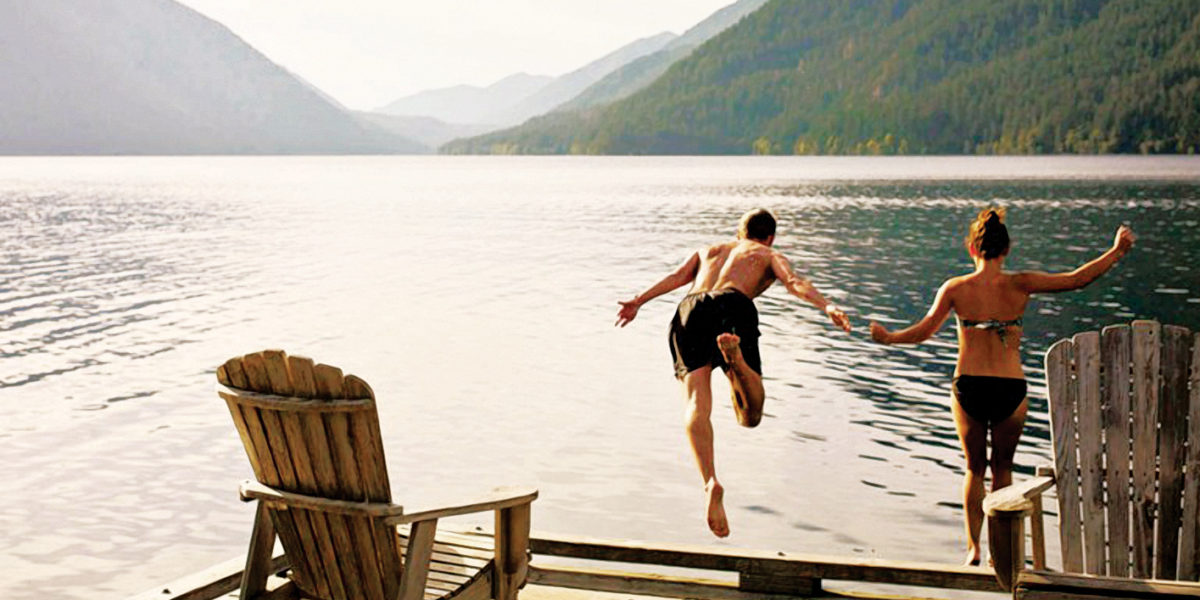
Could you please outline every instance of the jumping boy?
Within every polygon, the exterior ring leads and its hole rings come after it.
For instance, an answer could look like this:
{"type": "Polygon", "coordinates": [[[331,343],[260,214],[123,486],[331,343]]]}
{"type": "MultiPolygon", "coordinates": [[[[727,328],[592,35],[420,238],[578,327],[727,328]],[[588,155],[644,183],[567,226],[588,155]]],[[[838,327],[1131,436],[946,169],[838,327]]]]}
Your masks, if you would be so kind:
{"type": "Polygon", "coordinates": [[[729,528],[723,505],[723,488],[716,478],[713,451],[711,374],[714,367],[721,367],[729,379],[737,421],[745,427],[754,427],[761,421],[764,398],[758,342],[758,316],[753,300],[778,280],[794,295],[811,303],[826,314],[837,327],[850,332],[849,320],[842,310],[825,299],[808,280],[795,274],[788,260],[771,246],[775,238],[776,219],[765,209],[754,209],[742,216],[736,240],[716,244],[693,254],[674,272],[631,300],[619,303],[617,325],[623,327],[635,318],[640,307],[650,300],[692,282],[692,289],[680,302],[671,324],[669,339],[676,376],[682,383],[687,402],[686,431],[705,486],[708,526],[717,537],[729,536],[729,528]]]}

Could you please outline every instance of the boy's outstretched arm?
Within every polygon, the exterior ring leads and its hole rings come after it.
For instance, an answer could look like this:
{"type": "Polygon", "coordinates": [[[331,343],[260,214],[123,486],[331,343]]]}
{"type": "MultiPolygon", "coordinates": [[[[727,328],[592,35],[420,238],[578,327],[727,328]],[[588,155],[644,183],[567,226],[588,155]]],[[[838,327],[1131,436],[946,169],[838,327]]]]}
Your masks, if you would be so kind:
{"type": "Polygon", "coordinates": [[[1091,283],[1106,272],[1131,249],[1137,238],[1128,226],[1122,226],[1118,228],[1112,247],[1100,256],[1072,271],[1064,273],[1024,272],[1016,274],[1016,284],[1028,293],[1069,291],[1081,288],[1091,283]]]}
{"type": "Polygon", "coordinates": [[[942,326],[948,318],[952,304],[949,298],[950,281],[946,281],[938,290],[934,302],[925,317],[916,323],[902,330],[892,333],[879,323],[872,321],[870,325],[872,338],[876,341],[885,344],[908,343],[920,343],[932,337],[942,326]]]}
{"type": "Polygon", "coordinates": [[[672,273],[629,301],[618,301],[620,307],[615,325],[623,327],[636,318],[639,307],[652,299],[692,282],[695,278],[699,268],[700,260],[698,253],[694,253],[672,273]]]}
{"type": "Polygon", "coordinates": [[[771,260],[771,267],[775,276],[785,287],[789,293],[809,302],[827,315],[834,325],[846,332],[851,330],[849,319],[842,309],[827,300],[812,284],[809,280],[795,274],[788,260],[780,252],[775,252],[771,260]]]}

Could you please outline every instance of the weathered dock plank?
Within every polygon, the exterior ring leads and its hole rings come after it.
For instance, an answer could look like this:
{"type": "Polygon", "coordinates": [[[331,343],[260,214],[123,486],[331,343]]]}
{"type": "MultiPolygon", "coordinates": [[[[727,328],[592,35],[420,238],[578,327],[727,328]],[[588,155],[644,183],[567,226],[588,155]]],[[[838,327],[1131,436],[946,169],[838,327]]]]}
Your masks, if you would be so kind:
{"type": "MultiPolygon", "coordinates": [[[[239,589],[246,561],[245,555],[221,563],[199,572],[191,574],[167,584],[157,586],[135,596],[129,600],[211,600],[239,589]]],[[[289,567],[287,557],[278,549],[267,567],[268,572],[276,573],[289,567]]]]}
{"type": "Polygon", "coordinates": [[[635,564],[652,564],[665,566],[745,573],[772,574],[778,576],[857,581],[977,591],[1001,591],[992,571],[982,568],[911,562],[788,553],[784,552],[670,544],[609,541],[572,536],[540,534],[531,540],[531,549],[535,556],[543,555],[635,564]]]}
{"type": "MultiPolygon", "coordinates": [[[[916,596],[883,596],[866,593],[832,591],[821,587],[824,580],[970,591],[1001,591],[992,571],[983,568],[844,557],[793,554],[785,552],[701,546],[605,540],[575,536],[540,534],[528,540],[535,559],[529,568],[527,582],[538,590],[529,596],[537,598],[555,598],[549,587],[640,596],[716,600],[777,600],[781,598],[858,598],[881,597],[912,599],[916,596]],[[736,575],[736,580],[669,574],[625,571],[616,563],[650,565],[673,568],[728,572],[736,575]],[[540,556],[607,562],[604,569],[568,565],[544,565],[537,560],[540,556]]],[[[213,600],[228,596],[239,588],[246,559],[242,556],[139,595],[133,600],[213,600]]],[[[463,553],[491,545],[491,533],[438,531],[434,552],[435,562],[439,552],[463,553]]],[[[277,552],[268,569],[276,573],[287,567],[286,557],[277,552]]],[[[446,578],[457,574],[447,570],[446,578]]]]}

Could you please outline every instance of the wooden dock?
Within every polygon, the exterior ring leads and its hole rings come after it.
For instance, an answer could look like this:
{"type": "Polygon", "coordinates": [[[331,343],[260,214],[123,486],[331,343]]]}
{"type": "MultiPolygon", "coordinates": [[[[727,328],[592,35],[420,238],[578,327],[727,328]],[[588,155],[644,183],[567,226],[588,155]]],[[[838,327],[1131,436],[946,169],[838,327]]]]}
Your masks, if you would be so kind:
{"type": "MultiPolygon", "coordinates": [[[[711,600],[780,600],[784,598],[877,598],[910,599],[960,597],[1005,597],[990,569],[924,563],[799,554],[785,552],[595,539],[572,536],[542,534],[531,537],[530,546],[533,557],[528,574],[528,584],[520,595],[527,600],[574,600],[584,598],[626,598],[657,597],[711,600]]],[[[240,557],[138,595],[135,600],[210,600],[237,596],[245,559],[240,557]]],[[[437,542],[445,556],[492,552],[492,535],[475,531],[438,531],[437,542]]],[[[271,571],[284,572],[289,564],[281,552],[272,561],[271,571]]],[[[285,580],[275,577],[271,587],[281,586],[285,580]]]]}

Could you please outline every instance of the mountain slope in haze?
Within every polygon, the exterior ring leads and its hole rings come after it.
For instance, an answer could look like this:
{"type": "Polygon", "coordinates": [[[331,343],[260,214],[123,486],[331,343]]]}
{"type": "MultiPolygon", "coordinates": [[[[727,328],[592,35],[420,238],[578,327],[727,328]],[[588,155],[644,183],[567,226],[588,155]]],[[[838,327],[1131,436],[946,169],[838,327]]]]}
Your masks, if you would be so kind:
{"type": "Polygon", "coordinates": [[[354,115],[372,125],[419,143],[432,150],[451,140],[485,133],[492,130],[491,126],[475,124],[460,124],[448,123],[431,117],[415,116],[389,115],[378,113],[356,111],[354,115]]]}
{"type": "Polygon", "coordinates": [[[221,25],[171,0],[43,0],[0,3],[0,154],[114,154],[385,153],[429,151],[421,145],[360,121],[263,56],[221,25]]]}
{"type": "Polygon", "coordinates": [[[489,125],[488,131],[518,124],[530,118],[547,112],[573,97],[608,74],[636,59],[659,50],[678,37],[671,33],[665,32],[657,35],[636,40],[580,68],[559,77],[535,76],[524,74],[513,75],[487,87],[480,87],[464,85],[422,92],[396,100],[372,112],[394,116],[423,116],[454,124],[489,125]]]}
{"type": "Polygon", "coordinates": [[[512,122],[501,123],[505,111],[536,93],[554,81],[553,77],[519,73],[506,77],[486,87],[462,85],[425,91],[398,99],[371,112],[395,116],[418,116],[431,117],[447,123],[467,124],[512,125],[512,122]]]}
{"type": "Polygon", "coordinates": [[[626,97],[651,84],[673,64],[686,56],[702,44],[736,23],[765,4],[768,0],[740,0],[719,10],[693,27],[658,51],[631,62],[601,79],[569,100],[558,106],[557,110],[569,111],[578,110],[609,103],[626,97]]]}
{"type": "Polygon", "coordinates": [[[550,111],[573,98],[606,76],[632,62],[652,53],[656,53],[679,37],[669,32],[663,32],[657,35],[637,40],[576,70],[556,78],[546,86],[503,113],[502,118],[494,122],[504,125],[519,124],[530,118],[550,111]]]}
{"type": "Polygon", "coordinates": [[[516,128],[443,146],[445,152],[672,154],[820,153],[824,154],[1110,152],[1194,152],[1200,149],[1200,2],[1187,0],[895,0],[875,2],[828,2],[821,0],[773,0],[668,69],[653,85],[619,102],[590,111],[551,114],[516,128]]]}

